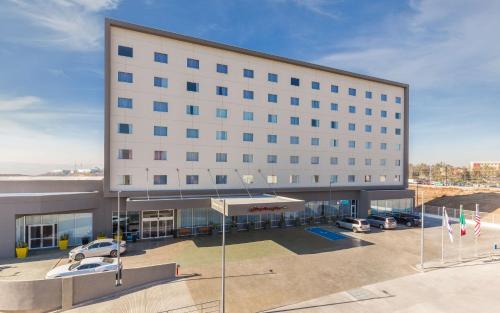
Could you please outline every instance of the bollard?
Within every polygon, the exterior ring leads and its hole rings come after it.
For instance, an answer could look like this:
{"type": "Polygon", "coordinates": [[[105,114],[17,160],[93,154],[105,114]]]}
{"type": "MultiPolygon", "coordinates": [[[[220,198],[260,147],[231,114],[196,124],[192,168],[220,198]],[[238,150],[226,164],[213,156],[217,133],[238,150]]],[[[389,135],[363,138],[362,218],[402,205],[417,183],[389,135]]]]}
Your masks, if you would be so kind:
{"type": "Polygon", "coordinates": [[[180,265],[177,265],[176,270],[176,275],[179,276],[180,269],[180,265]]]}

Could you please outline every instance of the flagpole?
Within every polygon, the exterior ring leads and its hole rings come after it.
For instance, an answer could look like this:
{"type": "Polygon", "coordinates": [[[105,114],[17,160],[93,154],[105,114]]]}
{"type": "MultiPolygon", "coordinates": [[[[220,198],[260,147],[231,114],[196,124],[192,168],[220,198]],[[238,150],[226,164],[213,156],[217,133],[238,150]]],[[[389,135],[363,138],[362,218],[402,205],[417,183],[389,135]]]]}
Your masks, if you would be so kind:
{"type": "MultiPolygon", "coordinates": [[[[475,231],[475,255],[477,259],[478,256],[478,236],[475,231]]],[[[475,207],[475,215],[479,215],[479,206],[476,202],[475,207]]],[[[476,218],[473,219],[476,221],[477,224],[476,218]]]]}
{"type": "MultiPolygon", "coordinates": [[[[421,221],[421,254],[420,267],[421,271],[424,271],[424,211],[425,213],[424,204],[424,193],[422,190],[421,197],[421,221]]],[[[418,198],[418,193],[417,196],[418,198]]]]}
{"type": "Polygon", "coordinates": [[[441,257],[441,262],[443,265],[444,261],[444,226],[445,220],[444,216],[445,206],[443,206],[442,209],[442,240],[441,257]]]}
{"type": "Polygon", "coordinates": [[[462,259],[462,218],[463,210],[462,212],[463,206],[464,205],[460,204],[460,213],[459,217],[460,223],[460,230],[459,247],[459,260],[461,263],[462,259]]]}

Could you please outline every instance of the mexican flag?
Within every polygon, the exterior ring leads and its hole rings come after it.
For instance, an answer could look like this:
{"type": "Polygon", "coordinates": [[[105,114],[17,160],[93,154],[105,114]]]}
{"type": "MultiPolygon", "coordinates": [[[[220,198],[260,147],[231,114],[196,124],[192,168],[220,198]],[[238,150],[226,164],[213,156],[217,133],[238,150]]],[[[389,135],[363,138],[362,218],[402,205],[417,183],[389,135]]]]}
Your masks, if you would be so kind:
{"type": "Polygon", "coordinates": [[[461,236],[467,235],[466,234],[466,223],[464,213],[462,207],[460,210],[460,232],[461,236]]]}

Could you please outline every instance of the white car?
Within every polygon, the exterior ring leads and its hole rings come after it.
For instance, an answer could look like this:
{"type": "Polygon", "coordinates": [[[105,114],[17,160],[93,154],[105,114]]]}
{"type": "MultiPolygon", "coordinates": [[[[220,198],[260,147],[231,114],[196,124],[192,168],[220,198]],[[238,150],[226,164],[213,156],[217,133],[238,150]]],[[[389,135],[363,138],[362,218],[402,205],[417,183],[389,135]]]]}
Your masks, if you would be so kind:
{"type": "MultiPolygon", "coordinates": [[[[73,249],[69,252],[69,258],[74,260],[79,261],[87,257],[106,256],[116,257],[118,244],[116,240],[110,239],[100,239],[91,242],[85,245],[77,247],[73,249]]],[[[123,241],[121,241],[120,246],[120,253],[124,253],[126,250],[126,243],[123,241]]]]}
{"type": "Polygon", "coordinates": [[[111,271],[116,271],[118,268],[118,261],[116,258],[100,257],[91,257],[78,262],[70,263],[65,265],[59,266],[51,270],[47,273],[45,278],[49,279],[72,276],[111,271]]]}

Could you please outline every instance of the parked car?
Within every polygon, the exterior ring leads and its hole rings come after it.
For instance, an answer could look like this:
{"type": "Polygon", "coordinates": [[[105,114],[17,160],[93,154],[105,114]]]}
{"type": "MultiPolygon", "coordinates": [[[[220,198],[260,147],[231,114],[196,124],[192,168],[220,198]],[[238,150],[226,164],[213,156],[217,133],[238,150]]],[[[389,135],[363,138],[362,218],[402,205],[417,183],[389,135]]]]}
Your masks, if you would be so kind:
{"type": "Polygon", "coordinates": [[[366,219],[368,223],[372,226],[382,229],[395,229],[397,226],[397,222],[395,218],[393,217],[378,216],[374,215],[370,215],[366,219]]]}
{"type": "MultiPolygon", "coordinates": [[[[87,257],[107,256],[116,257],[118,244],[116,240],[110,239],[99,239],[82,246],[77,247],[73,249],[69,252],[69,258],[74,260],[79,261],[87,257]]],[[[121,241],[120,253],[124,253],[126,250],[126,243],[121,241]]]]}
{"type": "Polygon", "coordinates": [[[343,228],[350,229],[354,232],[366,232],[370,231],[370,226],[368,223],[365,219],[361,219],[346,217],[348,218],[343,218],[337,221],[335,225],[340,228],[343,228]]]}
{"type": "Polygon", "coordinates": [[[59,266],[49,271],[46,275],[45,279],[51,279],[55,278],[72,276],[83,275],[93,273],[105,272],[110,271],[116,271],[118,268],[118,261],[116,258],[100,257],[91,257],[80,261],[59,266]]]}
{"type": "Polygon", "coordinates": [[[403,224],[409,227],[413,227],[420,226],[421,224],[421,218],[420,216],[415,214],[405,213],[394,212],[389,215],[393,217],[394,217],[398,223],[403,224]]]}

